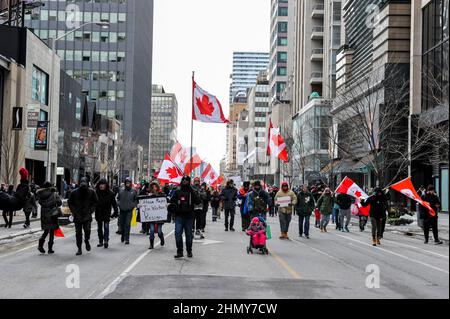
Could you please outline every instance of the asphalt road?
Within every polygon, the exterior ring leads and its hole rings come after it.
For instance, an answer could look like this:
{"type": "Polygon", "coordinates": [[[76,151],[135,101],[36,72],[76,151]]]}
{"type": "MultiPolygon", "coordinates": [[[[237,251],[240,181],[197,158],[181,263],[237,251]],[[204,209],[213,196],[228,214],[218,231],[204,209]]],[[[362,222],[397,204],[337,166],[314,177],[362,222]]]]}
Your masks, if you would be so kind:
{"type": "Polygon", "coordinates": [[[120,236],[115,234],[116,223],[112,221],[110,249],[96,248],[97,238],[95,227],[92,232],[92,251],[77,257],[73,228],[65,228],[66,238],[56,240],[54,248],[56,255],[40,255],[36,248],[37,234],[16,242],[0,243],[0,264],[4,270],[0,283],[0,298],[121,298],[125,299],[154,298],[192,298],[197,299],[220,298],[376,298],[449,298],[449,249],[447,245],[424,245],[420,239],[387,232],[380,247],[372,247],[369,232],[360,233],[356,227],[351,227],[351,233],[343,233],[333,230],[323,234],[312,226],[311,239],[299,238],[297,216],[291,224],[290,240],[279,240],[279,224],[276,218],[268,219],[272,227],[273,239],[268,241],[269,255],[246,254],[248,238],[240,229],[240,222],[238,217],[236,232],[224,232],[223,220],[213,224],[208,216],[206,239],[194,241],[194,258],[173,259],[176,250],[172,225],[165,225],[166,245],[148,251],[148,237],[139,234],[140,225],[132,229],[131,243],[128,247],[120,243],[120,236]]]}

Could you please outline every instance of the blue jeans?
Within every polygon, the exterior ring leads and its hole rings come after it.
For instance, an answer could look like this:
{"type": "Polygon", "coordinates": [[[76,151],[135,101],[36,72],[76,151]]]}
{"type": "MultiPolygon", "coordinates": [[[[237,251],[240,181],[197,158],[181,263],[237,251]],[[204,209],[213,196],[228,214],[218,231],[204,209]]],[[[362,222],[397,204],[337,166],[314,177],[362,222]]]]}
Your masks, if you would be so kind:
{"type": "Polygon", "coordinates": [[[155,237],[155,227],[157,232],[158,233],[158,237],[161,239],[164,235],[163,236],[162,228],[163,224],[159,223],[149,223],[149,228],[150,240],[152,240],[153,241],[155,237]]]}
{"type": "Polygon", "coordinates": [[[328,224],[330,219],[330,215],[322,215],[324,214],[321,215],[320,226],[322,228],[326,228],[328,224]]]}
{"type": "Polygon", "coordinates": [[[310,216],[307,216],[299,215],[299,233],[301,236],[304,232],[305,236],[309,236],[310,222],[310,216]]]}
{"type": "Polygon", "coordinates": [[[120,218],[122,234],[122,238],[126,241],[129,241],[131,225],[132,214],[132,210],[126,211],[121,210],[120,213],[120,218]]]}
{"type": "Polygon", "coordinates": [[[339,223],[339,209],[337,208],[333,208],[332,215],[332,219],[331,219],[333,223],[339,223]]]}
{"type": "Polygon", "coordinates": [[[193,234],[192,234],[194,219],[190,219],[181,217],[176,215],[175,220],[175,236],[177,249],[177,253],[180,255],[184,254],[183,253],[183,242],[182,238],[183,232],[184,231],[186,239],[186,248],[187,252],[191,252],[192,250],[193,234]]]}
{"type": "Polygon", "coordinates": [[[104,241],[107,242],[109,241],[109,222],[105,222],[101,221],[96,223],[98,225],[97,229],[99,241],[103,243],[104,241]]]}

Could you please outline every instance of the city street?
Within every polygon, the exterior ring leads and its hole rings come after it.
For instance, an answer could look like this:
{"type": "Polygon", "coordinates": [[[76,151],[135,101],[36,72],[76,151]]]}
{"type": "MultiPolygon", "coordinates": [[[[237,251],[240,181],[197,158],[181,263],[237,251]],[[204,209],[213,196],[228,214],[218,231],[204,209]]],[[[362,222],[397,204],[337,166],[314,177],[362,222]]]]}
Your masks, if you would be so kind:
{"type": "MultiPolygon", "coordinates": [[[[332,298],[445,298],[449,298],[449,253],[448,244],[438,246],[431,244],[425,246],[420,237],[409,237],[395,232],[387,231],[380,247],[371,247],[369,229],[362,233],[353,225],[348,233],[337,232],[331,224],[328,233],[322,233],[312,226],[311,239],[299,238],[297,216],[293,219],[289,233],[291,240],[280,240],[278,219],[269,218],[273,237],[267,245],[270,252],[268,256],[257,253],[249,256],[246,252],[248,238],[240,229],[240,217],[237,223],[235,232],[224,232],[223,219],[213,224],[209,213],[205,240],[194,240],[194,258],[174,259],[175,247],[173,224],[165,226],[166,246],[161,248],[158,242],[155,250],[148,250],[148,238],[139,233],[140,223],[132,229],[131,243],[128,247],[120,243],[120,237],[115,234],[116,220],[111,223],[110,249],[97,248],[97,235],[94,222],[91,239],[92,252],[83,251],[83,256],[75,256],[76,249],[73,227],[64,227],[66,238],[55,240],[55,255],[40,255],[37,250],[37,233],[19,242],[1,243],[0,262],[3,269],[8,269],[8,275],[2,277],[0,298],[113,298],[128,299],[151,298],[191,298],[195,299],[222,298],[273,298],[277,299],[332,298]],[[380,288],[369,288],[365,285],[368,278],[378,266],[380,277],[380,288]],[[73,288],[71,276],[79,266],[79,288],[73,288]]],[[[32,228],[38,227],[38,223],[33,223],[32,228]]]]}

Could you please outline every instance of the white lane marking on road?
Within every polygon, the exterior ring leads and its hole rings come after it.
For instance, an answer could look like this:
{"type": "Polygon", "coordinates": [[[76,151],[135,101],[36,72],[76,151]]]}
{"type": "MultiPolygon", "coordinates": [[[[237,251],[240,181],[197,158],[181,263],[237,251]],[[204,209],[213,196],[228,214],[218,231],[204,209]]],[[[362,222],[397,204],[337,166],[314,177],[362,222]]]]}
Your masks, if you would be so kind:
{"type": "Polygon", "coordinates": [[[406,244],[402,243],[399,243],[391,240],[385,239],[383,239],[383,241],[392,243],[398,245],[406,247],[414,248],[415,249],[429,253],[434,255],[439,256],[446,259],[449,259],[449,256],[437,253],[432,251],[426,250],[422,248],[411,245],[406,244]]]}
{"type": "MultiPolygon", "coordinates": [[[[148,250],[143,253],[127,268],[117,277],[95,298],[98,299],[103,299],[105,296],[114,291],[117,286],[124,278],[128,276],[128,275],[139,263],[146,256],[151,252],[154,250],[148,250]]],[[[174,229],[170,233],[165,236],[165,240],[166,239],[174,233],[174,229]]],[[[160,243],[159,241],[155,246],[156,247],[161,244],[160,243]]],[[[96,292],[94,292],[87,297],[89,298],[96,292]]]]}
{"type": "MultiPolygon", "coordinates": [[[[33,248],[37,248],[36,243],[32,243],[34,244],[25,247],[16,251],[4,255],[0,255],[0,259],[3,258],[11,256],[19,253],[30,249],[33,248]]],[[[66,236],[64,238],[60,238],[58,241],[66,239],[74,236],[75,234],[75,232],[72,233],[68,235],[64,235],[66,236]]],[[[94,229],[91,230],[94,231],[98,229],[96,228],[94,229]]],[[[55,242],[57,242],[56,239],[55,237],[55,242]]]]}
{"type": "Polygon", "coordinates": [[[442,272],[446,274],[449,274],[449,272],[445,270],[426,263],[406,256],[387,250],[378,246],[374,247],[370,244],[351,238],[347,236],[343,236],[338,234],[334,234],[334,235],[350,240],[357,242],[365,246],[369,246],[374,248],[375,249],[380,250],[393,255],[422,265],[435,270],[442,272]]]}
{"type": "Polygon", "coordinates": [[[341,260],[325,252],[311,246],[305,244],[295,239],[291,241],[293,242],[300,245],[305,246],[315,251],[332,259],[339,262],[343,262],[341,260]]]}

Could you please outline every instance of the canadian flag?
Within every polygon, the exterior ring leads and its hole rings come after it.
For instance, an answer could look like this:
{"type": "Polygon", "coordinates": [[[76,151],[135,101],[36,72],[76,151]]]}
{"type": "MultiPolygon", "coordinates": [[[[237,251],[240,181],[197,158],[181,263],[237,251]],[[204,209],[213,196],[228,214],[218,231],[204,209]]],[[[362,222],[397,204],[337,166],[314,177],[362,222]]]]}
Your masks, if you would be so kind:
{"type": "Polygon", "coordinates": [[[193,103],[192,118],[197,121],[209,123],[230,123],[225,117],[220,103],[218,99],[214,96],[204,90],[193,80],[193,103]]]}
{"type": "Polygon", "coordinates": [[[428,202],[422,200],[420,196],[418,194],[413,185],[410,177],[407,178],[397,183],[390,186],[390,188],[395,190],[412,199],[428,209],[430,216],[436,216],[436,212],[433,210],[428,202]]]}
{"type": "Polygon", "coordinates": [[[355,182],[346,176],[336,190],[335,193],[341,193],[349,195],[357,198],[358,202],[358,208],[361,214],[365,216],[369,216],[370,206],[369,204],[367,207],[362,207],[360,203],[360,201],[369,197],[355,182]]]}
{"type": "Polygon", "coordinates": [[[211,164],[208,164],[203,173],[201,176],[202,180],[206,183],[210,185],[214,185],[216,183],[220,176],[212,167],[211,164]]]}
{"type": "Polygon", "coordinates": [[[177,185],[179,185],[183,176],[183,172],[178,167],[172,160],[168,154],[167,153],[162,164],[159,174],[157,178],[161,183],[167,183],[177,185]]]}
{"type": "Polygon", "coordinates": [[[365,199],[369,197],[355,182],[346,176],[336,190],[335,193],[341,193],[350,195],[355,197],[359,199],[365,199]]]}
{"type": "Polygon", "coordinates": [[[196,152],[195,148],[192,149],[192,162],[190,157],[191,151],[191,147],[183,147],[178,141],[172,148],[170,154],[170,158],[172,158],[174,163],[182,170],[185,175],[190,175],[191,171],[200,166],[202,162],[201,158],[196,152]],[[191,161],[192,163],[192,169],[191,166],[191,161]]]}
{"type": "Polygon", "coordinates": [[[282,137],[279,128],[272,128],[271,127],[269,137],[270,135],[269,144],[269,150],[270,154],[273,154],[274,156],[279,158],[285,162],[288,162],[288,154],[286,149],[286,145],[283,138],[282,137]]]}

